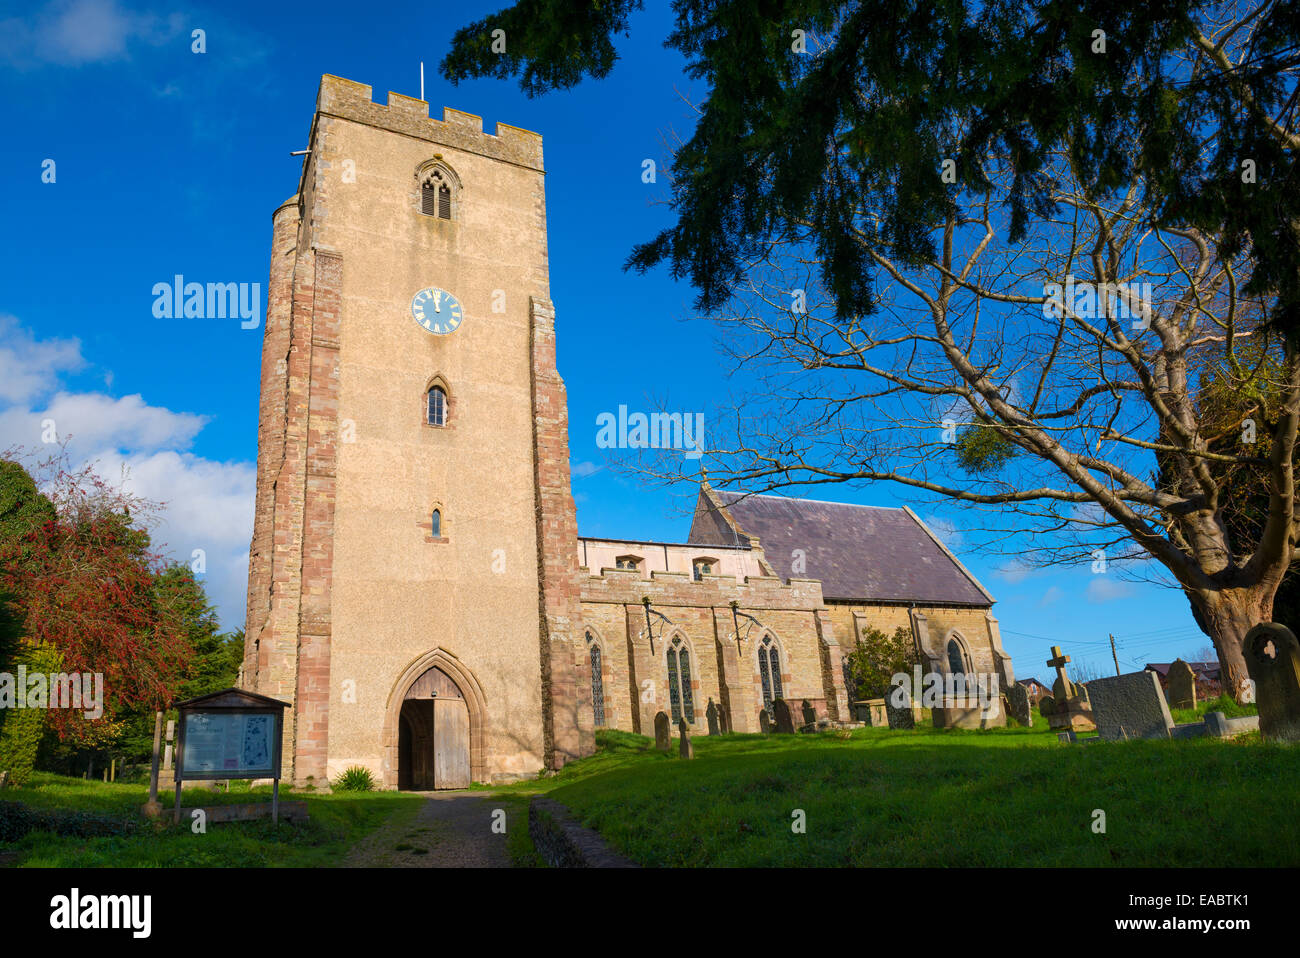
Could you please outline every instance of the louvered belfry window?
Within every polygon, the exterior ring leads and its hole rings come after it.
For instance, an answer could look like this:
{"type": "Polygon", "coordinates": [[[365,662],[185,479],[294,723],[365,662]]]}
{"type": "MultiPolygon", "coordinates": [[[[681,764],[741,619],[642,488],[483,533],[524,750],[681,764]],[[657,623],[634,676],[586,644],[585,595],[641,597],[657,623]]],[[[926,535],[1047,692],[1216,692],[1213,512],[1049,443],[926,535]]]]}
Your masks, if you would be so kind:
{"type": "Polygon", "coordinates": [[[449,220],[452,218],[452,197],[450,188],[440,171],[434,169],[424,177],[421,189],[421,210],[423,214],[449,220]]]}

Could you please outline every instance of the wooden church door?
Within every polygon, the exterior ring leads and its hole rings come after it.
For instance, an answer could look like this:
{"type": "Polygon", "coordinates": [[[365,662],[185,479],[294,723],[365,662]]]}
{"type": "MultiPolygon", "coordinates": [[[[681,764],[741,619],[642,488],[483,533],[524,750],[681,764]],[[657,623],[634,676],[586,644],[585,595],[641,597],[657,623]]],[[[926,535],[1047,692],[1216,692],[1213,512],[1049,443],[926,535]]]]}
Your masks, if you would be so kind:
{"type": "Polygon", "coordinates": [[[434,789],[467,788],[471,784],[468,708],[464,698],[438,697],[433,700],[434,726],[434,789]]]}

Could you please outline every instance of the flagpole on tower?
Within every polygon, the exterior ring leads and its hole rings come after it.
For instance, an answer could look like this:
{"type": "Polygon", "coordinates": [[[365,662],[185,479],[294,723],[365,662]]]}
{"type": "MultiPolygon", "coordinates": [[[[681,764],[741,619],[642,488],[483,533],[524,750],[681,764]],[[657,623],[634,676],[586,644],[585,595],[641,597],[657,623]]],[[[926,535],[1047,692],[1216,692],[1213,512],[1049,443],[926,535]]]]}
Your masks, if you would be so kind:
{"type": "Polygon", "coordinates": [[[422,60],[420,66],[420,98],[423,102],[425,98],[424,69],[424,65],[422,60]]]}

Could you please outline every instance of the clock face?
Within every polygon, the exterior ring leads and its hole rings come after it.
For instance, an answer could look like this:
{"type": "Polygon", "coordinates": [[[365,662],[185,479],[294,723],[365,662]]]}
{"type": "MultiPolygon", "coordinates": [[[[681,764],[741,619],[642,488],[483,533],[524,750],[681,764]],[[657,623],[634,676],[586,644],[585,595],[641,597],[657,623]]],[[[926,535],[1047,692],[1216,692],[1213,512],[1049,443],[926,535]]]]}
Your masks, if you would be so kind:
{"type": "Polygon", "coordinates": [[[417,323],[430,332],[437,334],[448,334],[455,331],[462,323],[463,313],[461,305],[456,298],[444,290],[430,286],[417,292],[411,301],[411,312],[417,323]]]}

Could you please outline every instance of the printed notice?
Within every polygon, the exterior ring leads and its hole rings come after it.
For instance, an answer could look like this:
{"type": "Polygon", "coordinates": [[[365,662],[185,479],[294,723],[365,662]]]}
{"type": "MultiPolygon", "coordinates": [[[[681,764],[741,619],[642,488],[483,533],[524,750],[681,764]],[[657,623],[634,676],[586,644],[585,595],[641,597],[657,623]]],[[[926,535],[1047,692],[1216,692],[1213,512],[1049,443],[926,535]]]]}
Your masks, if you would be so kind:
{"type": "Polygon", "coordinates": [[[270,772],[273,759],[273,737],[276,724],[272,715],[217,712],[199,712],[187,714],[183,742],[183,774],[228,773],[233,777],[250,772],[270,772]]]}

